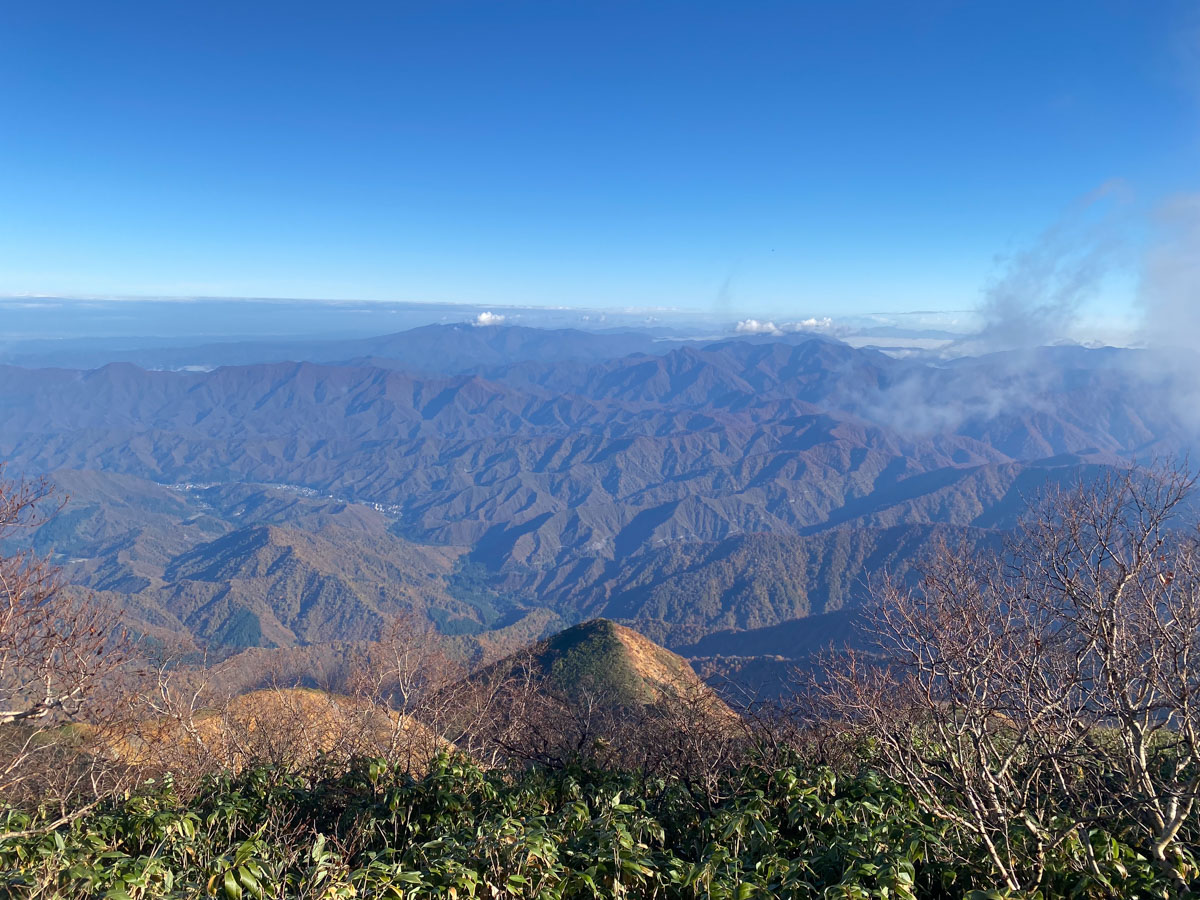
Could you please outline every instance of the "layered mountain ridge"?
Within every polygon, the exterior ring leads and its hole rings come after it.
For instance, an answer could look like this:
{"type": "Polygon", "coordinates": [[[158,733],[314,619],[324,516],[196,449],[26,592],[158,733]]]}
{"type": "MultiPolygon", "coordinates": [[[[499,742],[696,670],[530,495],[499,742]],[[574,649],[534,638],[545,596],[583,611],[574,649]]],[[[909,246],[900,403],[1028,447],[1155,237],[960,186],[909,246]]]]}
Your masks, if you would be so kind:
{"type": "Polygon", "coordinates": [[[70,566],[73,577],[204,645],[281,647],[370,638],[391,614],[414,609],[449,634],[476,635],[538,621],[544,629],[599,615],[628,622],[670,646],[714,649],[709,637],[773,627],[861,603],[873,573],[908,570],[937,530],[968,541],[993,541],[1047,485],[1095,474],[1125,461],[1183,452],[1195,441],[1173,385],[1138,352],[1063,347],[945,362],[893,358],[817,337],[665,343],[646,336],[457,326],[428,328],[380,339],[340,362],[269,362],[197,372],[150,371],[122,361],[91,370],[0,368],[1,456],[22,471],[54,471],[73,501],[37,540],[70,566]]]}

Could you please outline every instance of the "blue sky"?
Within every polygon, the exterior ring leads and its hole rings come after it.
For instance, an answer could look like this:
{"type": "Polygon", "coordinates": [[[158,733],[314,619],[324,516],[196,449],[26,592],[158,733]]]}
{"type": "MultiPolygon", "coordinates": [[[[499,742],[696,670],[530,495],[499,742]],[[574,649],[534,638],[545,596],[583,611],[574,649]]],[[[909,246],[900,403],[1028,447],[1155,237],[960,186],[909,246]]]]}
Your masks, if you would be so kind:
{"type": "MultiPolygon", "coordinates": [[[[1117,179],[1125,206],[1137,216],[1198,187],[1199,20],[1181,3],[553,2],[305,3],[90,2],[4,3],[0,20],[0,294],[260,296],[585,306],[672,306],[722,313],[792,315],[971,307],[998,270],[997,256],[1026,247],[1084,196],[1117,179]]],[[[1116,276],[1102,296],[1113,309],[1128,299],[1132,277],[1116,276]]]]}

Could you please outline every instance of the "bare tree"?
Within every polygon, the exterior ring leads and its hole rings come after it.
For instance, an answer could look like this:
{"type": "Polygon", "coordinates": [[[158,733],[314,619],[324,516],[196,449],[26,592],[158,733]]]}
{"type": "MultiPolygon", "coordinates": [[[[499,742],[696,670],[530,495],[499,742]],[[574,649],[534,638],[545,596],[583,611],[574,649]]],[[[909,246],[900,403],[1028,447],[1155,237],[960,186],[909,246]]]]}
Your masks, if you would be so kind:
{"type": "Polygon", "coordinates": [[[933,812],[978,838],[1009,889],[1036,889],[1051,853],[1072,842],[1083,867],[1100,875],[1088,827],[1097,824],[1129,828],[1142,842],[1141,848],[1182,891],[1196,872],[1178,837],[1195,815],[1200,775],[1200,717],[1195,698],[1200,685],[1200,564],[1196,535],[1182,530],[1174,520],[1194,481],[1183,466],[1164,465],[1111,474],[1051,495],[1039,506],[1006,552],[987,557],[942,544],[935,548],[917,588],[886,582],[866,616],[874,651],[847,654],[826,665],[821,693],[827,709],[869,738],[879,761],[933,812]]]}
{"type": "MultiPolygon", "coordinates": [[[[59,568],[27,548],[0,556],[0,796],[12,801],[50,801],[83,791],[98,792],[119,768],[107,744],[123,715],[122,670],[129,658],[130,644],[114,611],[65,586],[59,568]]],[[[0,541],[11,541],[19,531],[36,527],[60,507],[50,482],[7,477],[0,464],[0,541]]]]}
{"type": "Polygon", "coordinates": [[[442,638],[427,621],[408,613],[396,616],[369,650],[352,683],[352,692],[359,705],[360,717],[368,720],[366,732],[370,734],[369,751],[411,771],[423,769],[437,751],[448,745],[445,736],[461,730],[455,724],[471,707],[466,691],[473,686],[464,682],[465,668],[445,654],[442,638]]]}
{"type": "Polygon", "coordinates": [[[1071,672],[1085,695],[1088,750],[1121,774],[1119,789],[1095,796],[1098,816],[1126,820],[1135,826],[1148,856],[1182,888],[1186,877],[1196,877],[1195,863],[1184,860],[1178,838],[1186,823],[1194,821],[1200,783],[1200,706],[1200,545],[1196,529],[1183,530],[1177,516],[1196,480],[1183,466],[1160,466],[1150,471],[1128,471],[1056,496],[1045,514],[1032,520],[1024,536],[1016,586],[1042,598],[1077,667],[1071,672]]]}

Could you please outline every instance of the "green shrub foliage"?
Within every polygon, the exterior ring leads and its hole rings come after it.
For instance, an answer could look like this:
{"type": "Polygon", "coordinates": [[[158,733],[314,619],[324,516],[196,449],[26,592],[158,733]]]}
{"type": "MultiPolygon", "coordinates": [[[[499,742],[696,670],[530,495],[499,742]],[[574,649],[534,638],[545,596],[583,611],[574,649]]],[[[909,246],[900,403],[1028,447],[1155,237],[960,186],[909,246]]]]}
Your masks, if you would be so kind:
{"type": "MultiPolygon", "coordinates": [[[[418,780],[378,761],[362,760],[347,770],[302,775],[265,767],[208,781],[197,795],[184,798],[168,779],[99,806],[52,830],[38,829],[36,816],[10,809],[0,824],[0,892],[7,896],[139,898],[214,896],[235,900],[250,898],[710,898],[823,897],[834,898],[997,897],[985,856],[946,824],[927,817],[901,788],[869,772],[851,778],[802,764],[745,767],[728,773],[718,802],[694,797],[679,780],[592,769],[486,771],[464,757],[444,755],[418,780]]],[[[1115,835],[1094,831],[1088,834],[1106,877],[1080,876],[1068,857],[1083,849],[1065,845],[1061,863],[1039,889],[1042,897],[1168,897],[1167,885],[1115,835]]]]}

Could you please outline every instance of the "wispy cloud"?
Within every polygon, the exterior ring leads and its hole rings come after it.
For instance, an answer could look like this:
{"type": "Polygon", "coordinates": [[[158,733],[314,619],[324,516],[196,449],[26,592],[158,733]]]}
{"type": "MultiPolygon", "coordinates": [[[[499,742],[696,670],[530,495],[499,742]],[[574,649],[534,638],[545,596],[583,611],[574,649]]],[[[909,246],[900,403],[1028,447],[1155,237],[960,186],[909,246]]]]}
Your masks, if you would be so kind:
{"type": "Polygon", "coordinates": [[[1002,265],[996,276],[986,285],[978,313],[982,323],[978,333],[968,339],[976,351],[1015,350],[1048,344],[1069,337],[1083,305],[1098,294],[1107,275],[1124,260],[1126,247],[1121,214],[1126,191],[1120,182],[1107,183],[1076,203],[1054,224],[1029,245],[1001,259],[1002,265]]]}
{"type": "Polygon", "coordinates": [[[1143,262],[1138,294],[1142,317],[1141,337],[1146,344],[1155,347],[1176,347],[1185,344],[1194,349],[1197,336],[1200,332],[1200,194],[1176,195],[1161,206],[1154,218],[1154,236],[1143,262]]]}

